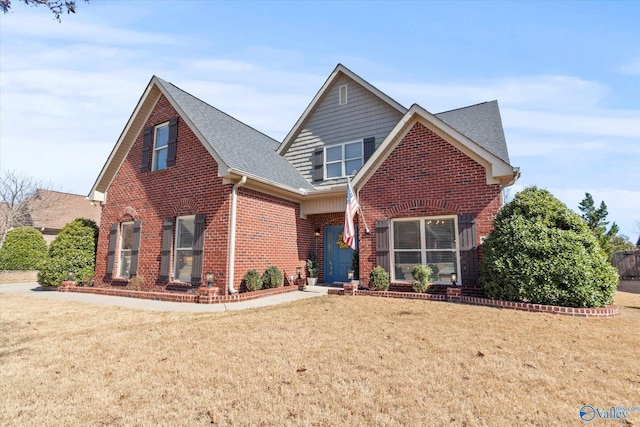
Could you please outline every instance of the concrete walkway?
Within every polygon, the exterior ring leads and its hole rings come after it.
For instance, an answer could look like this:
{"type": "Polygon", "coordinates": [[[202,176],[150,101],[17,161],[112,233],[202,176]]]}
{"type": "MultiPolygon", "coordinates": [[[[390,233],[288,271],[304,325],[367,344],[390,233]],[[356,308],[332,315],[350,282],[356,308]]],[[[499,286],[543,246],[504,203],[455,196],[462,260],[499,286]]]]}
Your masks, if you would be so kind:
{"type": "Polygon", "coordinates": [[[8,294],[42,298],[64,301],[75,301],[101,305],[105,305],[159,311],[192,312],[210,312],[245,309],[262,307],[327,295],[328,288],[323,286],[307,286],[306,291],[289,292],[242,302],[222,304],[207,304],[183,303],[160,301],[142,299],[70,292],[45,291],[41,290],[39,284],[34,282],[23,283],[0,284],[0,294],[8,294]]]}

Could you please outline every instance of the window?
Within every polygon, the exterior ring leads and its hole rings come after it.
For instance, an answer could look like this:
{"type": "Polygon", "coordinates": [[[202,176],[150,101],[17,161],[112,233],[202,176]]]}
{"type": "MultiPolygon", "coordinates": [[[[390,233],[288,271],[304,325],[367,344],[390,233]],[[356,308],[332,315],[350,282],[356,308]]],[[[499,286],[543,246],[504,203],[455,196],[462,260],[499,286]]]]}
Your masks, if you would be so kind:
{"type": "Polygon", "coordinates": [[[327,147],[325,151],[325,162],[326,172],[325,176],[328,178],[336,178],[351,175],[361,168],[363,164],[363,141],[357,141],[344,144],[327,147]]]}
{"type": "Polygon", "coordinates": [[[192,278],[193,260],[193,251],[195,231],[195,216],[190,216],[186,217],[178,217],[176,224],[175,255],[175,261],[174,276],[175,280],[183,282],[191,282],[192,278]]]}
{"type": "Polygon", "coordinates": [[[430,266],[433,272],[433,278],[435,282],[449,283],[451,272],[461,273],[458,271],[459,259],[459,253],[457,239],[457,226],[455,217],[430,217],[410,219],[394,220],[392,228],[392,242],[393,256],[392,256],[394,279],[412,281],[411,270],[415,265],[422,264],[430,266]]]}
{"type": "Polygon", "coordinates": [[[128,279],[130,276],[130,272],[132,256],[134,227],[134,222],[124,222],[121,224],[120,237],[119,266],[118,271],[118,277],[128,279]]]}
{"type": "Polygon", "coordinates": [[[343,85],[339,87],[339,105],[342,105],[347,104],[347,85],[343,85]]]}
{"type": "Polygon", "coordinates": [[[169,138],[169,123],[164,123],[166,124],[159,125],[155,127],[155,134],[153,156],[153,165],[152,169],[153,171],[166,169],[167,165],[168,146],[169,138]]]}

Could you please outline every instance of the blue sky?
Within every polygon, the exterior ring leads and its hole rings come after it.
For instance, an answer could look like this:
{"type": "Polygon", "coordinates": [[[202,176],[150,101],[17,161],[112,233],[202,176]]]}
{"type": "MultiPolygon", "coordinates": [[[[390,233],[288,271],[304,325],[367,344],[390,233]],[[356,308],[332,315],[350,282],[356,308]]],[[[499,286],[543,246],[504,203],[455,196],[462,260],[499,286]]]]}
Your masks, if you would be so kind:
{"type": "Polygon", "coordinates": [[[640,1],[574,2],[437,2],[335,2],[103,1],[79,2],[76,15],[64,15],[59,24],[46,9],[25,6],[14,0],[13,12],[0,17],[0,167],[30,175],[57,190],[87,195],[150,79],[155,74],[276,139],[282,140],[336,65],[340,62],[406,107],[416,103],[433,113],[498,99],[512,164],[521,168],[522,176],[511,193],[530,185],[546,188],[575,211],[586,191],[607,204],[610,216],[635,243],[640,227],[640,1]]]}

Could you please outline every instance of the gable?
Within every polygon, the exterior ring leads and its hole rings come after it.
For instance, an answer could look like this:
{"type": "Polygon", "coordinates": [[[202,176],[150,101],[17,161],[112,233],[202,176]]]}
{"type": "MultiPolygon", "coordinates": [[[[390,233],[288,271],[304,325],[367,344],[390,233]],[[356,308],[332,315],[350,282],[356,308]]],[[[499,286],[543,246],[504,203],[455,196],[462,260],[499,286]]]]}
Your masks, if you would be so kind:
{"type": "Polygon", "coordinates": [[[323,148],[368,139],[374,141],[374,149],[385,139],[407,110],[340,65],[310,105],[283,143],[279,151],[309,182],[319,185],[335,184],[337,180],[315,179],[313,171],[323,148]]]}
{"type": "MultiPolygon", "coordinates": [[[[399,122],[372,157],[356,175],[353,180],[353,186],[362,187],[393,152],[415,126],[420,124],[481,166],[485,169],[486,185],[499,184],[505,186],[513,184],[520,175],[519,168],[515,168],[488,150],[442,120],[428,112],[418,105],[414,105],[399,122]]],[[[427,168],[429,159],[419,154],[407,158],[407,169],[413,161],[427,168]]],[[[447,160],[441,158],[440,162],[447,160]]]]}
{"type": "Polygon", "coordinates": [[[242,176],[247,176],[266,187],[278,188],[294,192],[311,188],[309,184],[284,157],[277,154],[278,142],[154,75],[151,80],[131,116],[98,177],[89,195],[89,199],[103,202],[108,188],[127,156],[147,120],[153,112],[158,102],[162,97],[166,98],[181,120],[184,121],[213,158],[218,166],[217,176],[225,178],[237,179],[242,176]]]}

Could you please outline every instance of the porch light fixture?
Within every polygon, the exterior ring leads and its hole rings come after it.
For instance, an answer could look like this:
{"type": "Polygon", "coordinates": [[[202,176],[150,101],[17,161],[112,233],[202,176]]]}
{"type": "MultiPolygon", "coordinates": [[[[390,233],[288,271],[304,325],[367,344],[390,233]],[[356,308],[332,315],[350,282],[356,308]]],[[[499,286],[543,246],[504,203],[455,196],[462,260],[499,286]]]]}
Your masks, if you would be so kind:
{"type": "Polygon", "coordinates": [[[452,286],[457,286],[456,281],[457,283],[457,273],[453,272],[452,272],[450,276],[451,282],[452,282],[452,286]]]}
{"type": "Polygon", "coordinates": [[[69,271],[67,277],[67,281],[72,281],[73,279],[73,271],[69,271]]]}
{"type": "Polygon", "coordinates": [[[205,274],[205,278],[207,285],[208,288],[211,288],[214,280],[214,272],[213,272],[210,271],[205,274]]]}
{"type": "Polygon", "coordinates": [[[297,278],[300,279],[301,277],[301,269],[303,269],[299,266],[297,267],[296,268],[297,278]]]}
{"type": "Polygon", "coordinates": [[[315,235],[315,237],[319,237],[321,232],[320,228],[316,228],[314,233],[315,235]]]}
{"type": "Polygon", "coordinates": [[[352,282],[354,279],[354,270],[348,270],[347,273],[347,277],[350,282],[352,282]]]}

